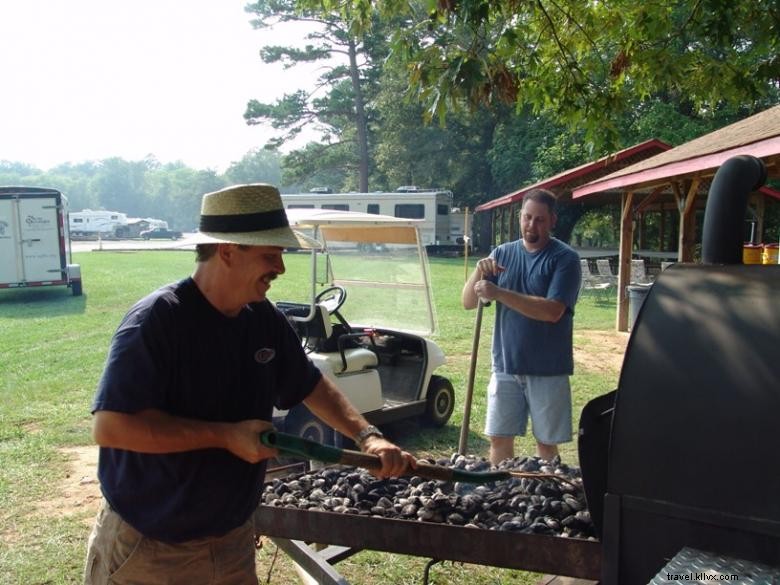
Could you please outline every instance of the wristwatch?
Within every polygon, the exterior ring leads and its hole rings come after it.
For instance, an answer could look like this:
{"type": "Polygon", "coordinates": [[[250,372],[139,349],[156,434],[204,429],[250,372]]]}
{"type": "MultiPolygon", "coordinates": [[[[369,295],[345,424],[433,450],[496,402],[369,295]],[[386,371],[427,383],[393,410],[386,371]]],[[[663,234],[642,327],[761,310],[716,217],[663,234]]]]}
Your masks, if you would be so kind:
{"type": "Polygon", "coordinates": [[[374,425],[369,425],[364,428],[356,435],[355,440],[356,444],[361,450],[366,439],[371,436],[384,437],[383,433],[374,425]]]}

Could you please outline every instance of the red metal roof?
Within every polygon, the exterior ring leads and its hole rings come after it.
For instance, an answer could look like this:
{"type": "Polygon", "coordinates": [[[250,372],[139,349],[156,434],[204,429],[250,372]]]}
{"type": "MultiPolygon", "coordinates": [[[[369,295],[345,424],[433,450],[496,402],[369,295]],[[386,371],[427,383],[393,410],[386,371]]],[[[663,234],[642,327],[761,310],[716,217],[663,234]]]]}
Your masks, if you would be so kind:
{"type": "MultiPolygon", "coordinates": [[[[711,177],[720,165],[728,159],[741,154],[746,154],[764,159],[777,173],[777,167],[780,163],[780,109],[779,105],[683,144],[674,148],[573,189],[573,198],[579,198],[592,194],[610,191],[628,191],[630,186],[638,190],[645,190],[689,176],[711,177]]],[[[764,186],[759,192],[780,199],[780,192],[764,186]]]]}
{"type": "Polygon", "coordinates": [[[590,178],[604,175],[616,167],[627,166],[637,159],[645,159],[673,148],[668,144],[656,139],[651,139],[593,161],[568,170],[536,183],[482,204],[475,208],[475,212],[483,211],[520,201],[526,193],[533,189],[542,188],[551,190],[565,188],[571,189],[575,186],[583,184],[590,178]]]}

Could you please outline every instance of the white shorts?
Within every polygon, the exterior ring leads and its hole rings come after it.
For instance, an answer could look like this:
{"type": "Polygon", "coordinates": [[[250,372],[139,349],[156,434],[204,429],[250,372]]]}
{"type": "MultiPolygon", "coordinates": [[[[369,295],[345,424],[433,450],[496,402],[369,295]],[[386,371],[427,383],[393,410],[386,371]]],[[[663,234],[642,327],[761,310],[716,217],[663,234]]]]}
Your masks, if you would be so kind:
{"type": "Polygon", "coordinates": [[[533,434],[538,442],[552,445],[572,441],[572,412],[571,393],[568,375],[554,376],[531,376],[506,374],[493,372],[489,383],[485,434],[492,437],[505,437],[522,436],[526,434],[527,422],[530,414],[533,434]]]}

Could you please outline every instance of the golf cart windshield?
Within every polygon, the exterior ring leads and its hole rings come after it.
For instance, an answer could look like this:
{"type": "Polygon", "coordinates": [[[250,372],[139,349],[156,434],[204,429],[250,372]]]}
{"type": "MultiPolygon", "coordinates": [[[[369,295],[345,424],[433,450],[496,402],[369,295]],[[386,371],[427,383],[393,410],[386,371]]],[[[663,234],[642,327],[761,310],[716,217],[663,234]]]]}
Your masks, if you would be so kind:
{"type": "Polygon", "coordinates": [[[319,289],[315,285],[314,295],[324,288],[336,285],[347,290],[347,299],[339,311],[352,326],[387,328],[425,335],[433,334],[436,326],[427,254],[420,240],[417,220],[354,212],[318,209],[287,209],[287,216],[292,227],[323,242],[325,253],[315,254],[312,280],[318,281],[319,289]]]}

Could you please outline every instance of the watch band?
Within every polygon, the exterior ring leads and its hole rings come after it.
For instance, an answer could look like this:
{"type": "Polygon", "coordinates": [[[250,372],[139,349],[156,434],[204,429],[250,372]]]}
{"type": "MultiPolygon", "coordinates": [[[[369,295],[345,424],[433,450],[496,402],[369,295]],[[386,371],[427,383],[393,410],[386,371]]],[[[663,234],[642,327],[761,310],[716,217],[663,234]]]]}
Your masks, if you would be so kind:
{"type": "Polygon", "coordinates": [[[363,444],[367,438],[371,436],[384,437],[383,433],[374,425],[369,425],[364,428],[357,434],[355,438],[355,442],[358,447],[362,449],[363,444]]]}

